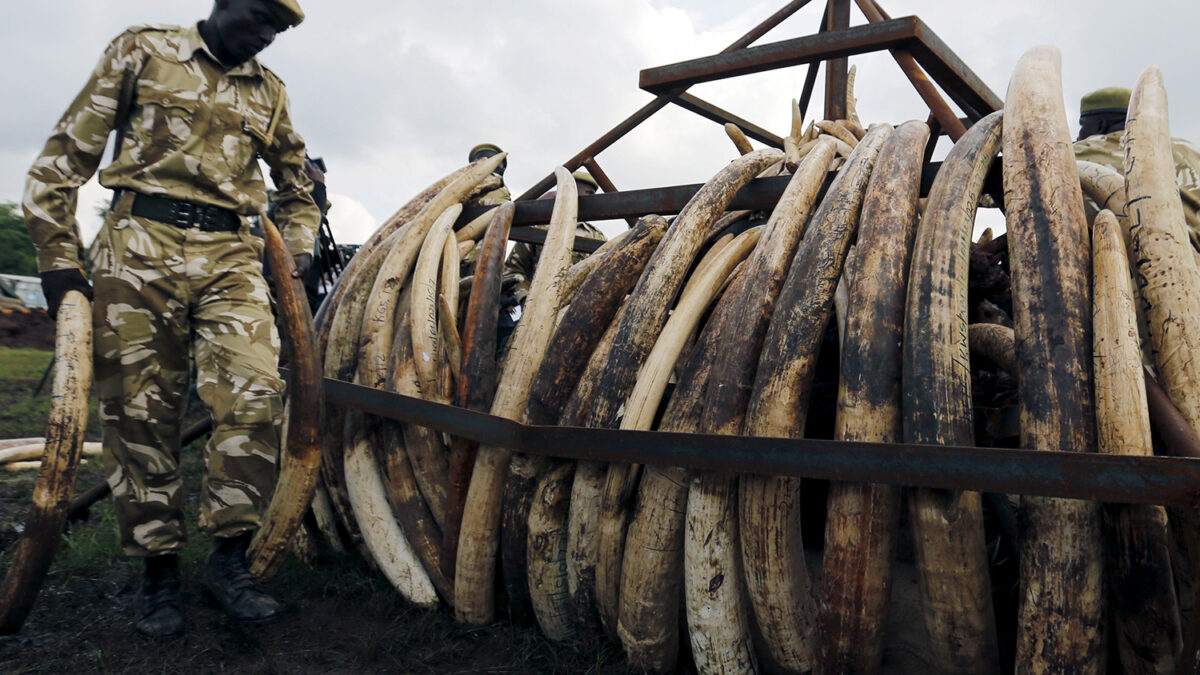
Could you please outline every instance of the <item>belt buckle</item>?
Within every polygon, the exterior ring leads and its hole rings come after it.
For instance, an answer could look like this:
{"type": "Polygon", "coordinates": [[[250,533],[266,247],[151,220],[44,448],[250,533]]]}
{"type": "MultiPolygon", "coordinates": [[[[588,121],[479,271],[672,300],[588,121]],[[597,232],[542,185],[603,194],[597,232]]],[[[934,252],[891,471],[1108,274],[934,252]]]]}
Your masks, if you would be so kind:
{"type": "Polygon", "coordinates": [[[211,233],[223,231],[221,227],[221,223],[217,222],[220,213],[216,208],[209,206],[201,207],[197,221],[199,227],[202,231],[211,233]]]}
{"type": "Polygon", "coordinates": [[[196,214],[195,208],[190,202],[176,202],[173,212],[173,224],[181,228],[190,228],[193,222],[193,219],[196,214]]]}

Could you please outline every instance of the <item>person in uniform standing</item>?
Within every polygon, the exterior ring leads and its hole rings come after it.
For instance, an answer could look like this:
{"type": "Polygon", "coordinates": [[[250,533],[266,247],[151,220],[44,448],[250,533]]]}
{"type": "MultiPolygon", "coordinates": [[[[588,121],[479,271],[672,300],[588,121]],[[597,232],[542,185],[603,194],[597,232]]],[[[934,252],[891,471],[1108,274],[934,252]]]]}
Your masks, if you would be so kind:
{"type": "MultiPolygon", "coordinates": [[[[1081,98],[1080,111],[1080,130],[1077,141],[1073,146],[1076,159],[1112,167],[1123,175],[1124,150],[1122,144],[1128,106],[1131,94],[1129,89],[1118,87],[1107,87],[1088,93],[1081,98]]],[[[1192,245],[1200,251],[1200,152],[1187,140],[1172,137],[1173,158],[1176,166],[1176,182],[1179,189],[1192,245]]]]}
{"type": "MultiPolygon", "coordinates": [[[[507,165],[507,157],[498,165],[492,174],[499,178],[501,182],[499,186],[476,197],[471,198],[466,205],[470,207],[485,206],[496,206],[511,200],[511,194],[507,186],[503,182],[503,178],[507,165]]],[[[460,259],[460,277],[465,278],[473,276],[477,260],[480,253],[480,246],[474,246],[460,259]]],[[[468,154],[468,162],[474,162],[481,159],[499,154],[503,150],[498,146],[491,143],[482,143],[472,147],[468,154]]]]}
{"type": "Polygon", "coordinates": [[[75,288],[94,298],[94,352],[105,460],[124,553],[145,559],[136,630],[152,638],[179,635],[184,627],[177,553],[185,541],[179,461],[181,416],[189,384],[189,357],[194,354],[197,392],[213,417],[213,433],[204,451],[205,470],[199,523],[214,540],[205,568],[206,585],[225,612],[241,623],[262,623],[278,618],[282,608],[247,570],[246,550],[271,497],[276,473],[283,386],[277,367],[279,344],[262,270],[263,241],[250,232],[250,219],[266,206],[266,190],[258,159],[265,160],[276,188],[278,222],[301,279],[308,268],[320,215],[304,170],[305,146],[292,124],[284,83],[255,58],[277,35],[304,20],[296,0],[215,0],[209,17],[190,27],[147,25],[128,28],[110,44],[85,85],[57,125],[29,173],[23,204],[51,314],[56,313],[66,291],[75,288]],[[85,276],[75,212],[78,188],[98,169],[109,132],[117,131],[115,159],[99,173],[101,184],[115,191],[112,206],[91,249],[92,283],[85,276]]]}

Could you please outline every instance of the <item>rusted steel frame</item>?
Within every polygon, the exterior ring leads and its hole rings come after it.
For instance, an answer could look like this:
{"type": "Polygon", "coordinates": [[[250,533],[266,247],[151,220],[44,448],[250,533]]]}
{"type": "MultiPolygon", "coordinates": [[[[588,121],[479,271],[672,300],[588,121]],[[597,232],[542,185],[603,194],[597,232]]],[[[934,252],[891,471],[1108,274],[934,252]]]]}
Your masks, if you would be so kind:
{"type": "MultiPolygon", "coordinates": [[[[652,213],[666,216],[678,213],[703,185],[699,184],[685,185],[616,192],[579,197],[579,220],[601,220],[645,215],[652,213]]],[[[516,201],[513,225],[509,239],[539,243],[545,240],[545,232],[532,231],[521,226],[548,223],[553,207],[553,199],[516,201]]],[[[772,208],[787,185],[789,176],[755,179],[735,197],[728,209],[733,210],[745,209],[758,210],[772,208]]],[[[492,207],[475,207],[464,211],[458,222],[461,226],[492,207]]],[[[592,240],[576,238],[576,250],[594,250],[599,244],[592,240]],[[584,241],[592,242],[589,249],[584,245],[584,241]]]]}
{"type": "MultiPolygon", "coordinates": [[[[601,220],[642,216],[650,213],[668,216],[677,213],[700,188],[701,184],[682,185],[598,194],[579,198],[579,219],[584,220],[601,220]]],[[[770,210],[776,204],[790,177],[780,176],[753,180],[735,196],[727,210],[770,210]]],[[[548,224],[553,206],[552,199],[515,202],[514,227],[509,237],[514,240],[543,243],[546,232],[518,226],[548,224]]],[[[922,169],[921,194],[925,197],[941,162],[930,162],[922,169]]],[[[984,189],[990,193],[1000,194],[1000,171],[994,168],[987,176],[984,189]]],[[[464,211],[458,222],[461,226],[493,207],[473,207],[464,211]]],[[[576,251],[592,251],[600,245],[596,240],[576,238],[576,251]]]]}
{"type": "Polygon", "coordinates": [[[783,145],[782,138],[759,126],[704,100],[687,93],[683,93],[672,102],[681,107],[720,124],[732,123],[736,125],[749,137],[775,148],[782,149],[783,145]]]}
{"type": "Polygon", "coordinates": [[[700,469],[798,476],[821,479],[1044,496],[1121,503],[1140,503],[1195,508],[1200,505],[1200,461],[1188,458],[1142,457],[987,448],[750,437],[525,425],[503,418],[326,378],[325,387],[329,400],[387,418],[415,424],[526,453],[592,461],[614,461],[700,469]]]}
{"type": "MultiPolygon", "coordinates": [[[[579,153],[562,164],[569,172],[578,169],[586,159],[593,157],[619,140],[669,103],[673,97],[683,92],[682,89],[667,92],[657,97],[632,114],[579,153]]],[[[518,202],[535,199],[546,192],[554,183],[554,175],[550,174],[516,198],[518,202]]]]}
{"type": "MultiPolygon", "coordinates": [[[[847,93],[848,59],[844,56],[826,60],[825,106],[824,117],[829,120],[841,120],[847,117],[847,107],[846,103],[847,93]]],[[[828,0],[825,25],[830,32],[846,30],[850,27],[850,0],[828,0]]]]}
{"type": "Polygon", "coordinates": [[[923,158],[923,162],[926,166],[930,163],[943,130],[935,115],[931,112],[926,122],[930,132],[923,158]]]}
{"type": "Polygon", "coordinates": [[[815,61],[808,64],[808,70],[799,102],[799,106],[802,118],[807,120],[807,110],[814,89],[820,63],[815,61]]]}
{"type": "MultiPolygon", "coordinates": [[[[614,193],[619,191],[608,175],[600,166],[594,157],[586,160],[583,165],[605,193],[614,193]]],[[[625,218],[630,227],[636,226],[637,219],[633,217],[625,218]]]]}
{"type": "MultiPolygon", "coordinates": [[[[509,240],[544,245],[548,232],[544,229],[529,227],[515,227],[510,230],[509,240]]],[[[573,247],[574,251],[589,253],[599,248],[604,242],[599,240],[583,237],[575,237],[573,247]]]]}
{"type": "Polygon", "coordinates": [[[941,85],[949,97],[974,121],[1002,108],[1004,103],[925,23],[917,22],[917,41],[909,48],[912,55],[931,77],[941,85]]]}
{"type": "MultiPolygon", "coordinates": [[[[1003,107],[1003,101],[923,22],[919,22],[917,30],[919,43],[912,46],[911,51],[919,64],[939,83],[954,102],[968,114],[969,121],[973,122],[1003,107]]],[[[874,0],[870,0],[874,8],[883,20],[889,21],[893,18],[874,0]]]]}
{"type": "MultiPolygon", "coordinates": [[[[685,91],[686,87],[660,92],[657,97],[614,127],[610,131],[561,165],[570,171],[578,169],[586,159],[593,158],[631,131],[659,110],[666,106],[672,99],[685,91]]],[[[743,49],[807,4],[812,0],[793,0],[727,47],[722,53],[743,49]]],[[[535,199],[552,186],[555,180],[552,172],[518,197],[516,201],[535,199]]]]}
{"type": "Polygon", "coordinates": [[[639,87],[652,93],[670,90],[678,87],[797,65],[891,48],[907,48],[916,38],[919,21],[916,17],[905,17],[891,21],[851,27],[837,32],[829,32],[771,43],[734,52],[724,53],[641,70],[639,87]]]}
{"type": "MultiPolygon", "coordinates": [[[[966,127],[959,121],[958,117],[948,105],[913,57],[907,46],[890,48],[889,50],[897,64],[908,78],[941,126],[950,136],[956,142],[966,131],[966,127]]],[[[873,0],[854,0],[871,24],[883,24],[885,20],[873,0]]],[[[914,24],[914,36],[917,35],[917,24],[914,24]]]]}
{"type": "Polygon", "coordinates": [[[595,158],[588,158],[583,165],[605,193],[613,193],[619,191],[613,183],[608,175],[600,166],[595,158]]]}
{"type": "Polygon", "coordinates": [[[724,49],[723,53],[747,47],[797,11],[806,5],[812,0],[793,0],[724,49]]]}

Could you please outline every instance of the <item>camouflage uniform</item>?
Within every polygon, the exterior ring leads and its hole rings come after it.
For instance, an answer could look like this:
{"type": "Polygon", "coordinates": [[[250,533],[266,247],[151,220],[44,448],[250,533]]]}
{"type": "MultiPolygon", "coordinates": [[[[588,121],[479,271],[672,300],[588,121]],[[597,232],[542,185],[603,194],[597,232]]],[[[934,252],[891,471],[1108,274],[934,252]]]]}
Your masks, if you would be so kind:
{"type": "MultiPolygon", "coordinates": [[[[531,281],[539,260],[542,246],[525,242],[517,242],[513,247],[505,263],[503,279],[505,286],[512,284],[512,294],[519,303],[523,303],[528,294],[531,281]]],[[[576,236],[606,242],[605,234],[589,223],[579,220],[576,230],[576,236]]],[[[571,264],[577,263],[587,257],[589,253],[573,251],[571,255],[571,264]]],[[[546,225],[540,225],[537,229],[546,229],[546,225]]]]}
{"type": "MultiPolygon", "coordinates": [[[[508,188],[502,185],[469,202],[467,206],[496,206],[511,200],[511,194],[508,188]]],[[[475,246],[466,253],[460,260],[460,277],[467,277],[473,275],[475,267],[480,251],[480,246],[475,246]]]]}
{"type": "Polygon", "coordinates": [[[283,385],[276,370],[279,345],[261,266],[262,241],[250,234],[248,218],[264,208],[267,196],[257,158],[266,160],[278,191],[278,220],[291,254],[310,253],[320,217],[304,170],[304,143],[292,126],[283,82],[254,60],[226,71],[203,42],[197,27],[143,26],[129,29],[112,42],[88,82],[58,124],[30,172],[23,204],[41,271],[81,268],[79,235],[74,215],[78,187],[97,170],[108,133],[113,129],[122,82],[131,72],[137,84],[119,157],[99,173],[101,184],[120,191],[93,246],[95,373],[100,398],[105,457],[125,552],[141,556],[177,550],[185,541],[178,470],[180,421],[187,387],[189,352],[196,361],[198,392],[214,419],[214,432],[204,452],[206,470],[200,521],[202,529],[223,538],[257,528],[274,484],[283,385]],[[241,217],[238,232],[206,232],[130,215],[135,192],[230,209],[241,217]]]}
{"type": "MultiPolygon", "coordinates": [[[[1179,188],[1190,236],[1194,247],[1200,250],[1200,152],[1189,142],[1182,139],[1172,138],[1172,146],[1176,169],[1176,183],[1179,188]]],[[[1091,136],[1075,143],[1073,147],[1076,159],[1095,163],[1111,167],[1123,174],[1124,151],[1122,145],[1123,130],[1107,134],[1091,136]]]]}

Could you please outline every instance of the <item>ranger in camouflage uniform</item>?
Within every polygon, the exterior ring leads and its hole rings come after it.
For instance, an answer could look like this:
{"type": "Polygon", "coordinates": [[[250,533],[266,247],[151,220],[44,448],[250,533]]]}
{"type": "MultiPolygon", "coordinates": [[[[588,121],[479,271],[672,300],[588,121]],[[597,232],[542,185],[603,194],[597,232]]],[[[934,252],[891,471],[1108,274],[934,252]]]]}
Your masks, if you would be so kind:
{"type": "Polygon", "coordinates": [[[29,174],[24,203],[27,224],[37,248],[39,269],[52,314],[69,288],[92,292],[83,273],[75,211],[78,188],[97,170],[108,134],[116,128],[120,142],[113,162],[100,172],[100,182],[115,191],[112,207],[93,246],[95,369],[104,437],[104,457],[125,553],[146,559],[136,628],[145,635],[176,636],[184,629],[177,554],[185,541],[179,462],[180,421],[188,388],[189,352],[195,356],[198,394],[209,409],[215,428],[203,455],[206,467],[199,525],[215,539],[206,567],[207,582],[219,604],[236,620],[254,624],[276,618],[282,609],[247,571],[246,549],[270,499],[275,478],[283,386],[277,368],[279,344],[261,265],[263,241],[250,233],[250,218],[264,209],[267,195],[257,159],[266,160],[277,188],[278,220],[301,276],[309,264],[320,213],[309,194],[303,139],[293,129],[283,82],[254,58],[276,35],[304,19],[296,0],[216,0],[209,18],[192,27],[138,26],[121,33],[109,46],[89,80],[60,121],[29,174]]]}
{"type": "MultiPolygon", "coordinates": [[[[1131,94],[1130,90],[1118,87],[1108,87],[1088,93],[1081,98],[1080,133],[1074,147],[1076,159],[1110,166],[1123,174],[1124,151],[1122,145],[1128,104],[1131,94]]],[[[1179,189],[1190,236],[1194,247],[1200,250],[1200,153],[1189,141],[1173,137],[1172,147],[1176,168],[1176,182],[1179,189]]]]}
{"type": "MultiPolygon", "coordinates": [[[[503,185],[503,177],[507,164],[507,159],[504,159],[493,173],[501,179],[501,185],[498,187],[470,200],[466,206],[495,206],[511,200],[511,194],[507,186],[503,185]]],[[[480,246],[474,246],[460,259],[460,277],[468,277],[473,276],[475,267],[480,251],[480,246]]],[[[468,156],[468,162],[473,162],[479,159],[496,155],[503,151],[499,146],[489,143],[481,143],[470,150],[468,156]]]]}

